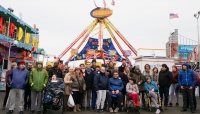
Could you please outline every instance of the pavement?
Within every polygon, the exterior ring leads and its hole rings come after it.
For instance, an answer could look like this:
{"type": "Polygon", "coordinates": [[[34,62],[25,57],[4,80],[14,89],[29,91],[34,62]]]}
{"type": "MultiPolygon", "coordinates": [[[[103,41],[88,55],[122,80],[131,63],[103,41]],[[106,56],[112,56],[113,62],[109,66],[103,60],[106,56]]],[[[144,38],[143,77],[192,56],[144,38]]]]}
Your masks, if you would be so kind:
{"type": "MultiPolygon", "coordinates": [[[[182,97],[180,94],[180,106],[176,107],[175,106],[173,107],[169,107],[168,110],[165,110],[161,113],[166,114],[190,114],[190,113],[189,109],[187,112],[182,112],[180,111],[182,106],[182,97]]],[[[141,114],[155,114],[155,108],[154,110],[153,108],[151,112],[141,109],[141,114]]],[[[93,111],[82,111],[80,112],[75,113],[78,114],[94,114],[98,112],[93,111]]],[[[198,114],[200,114],[200,99],[197,98],[197,109],[195,113],[198,114]]],[[[5,95],[5,92],[0,92],[0,102],[1,106],[3,104],[3,100],[5,95]]],[[[55,111],[49,110],[48,109],[47,114],[61,114],[61,112],[59,111],[55,111]]],[[[15,107],[17,108],[15,109],[13,114],[17,114],[19,113],[18,110],[18,98],[17,100],[16,98],[17,102],[15,107]]],[[[7,114],[5,113],[9,110],[8,109],[7,107],[6,110],[1,110],[0,108],[0,114],[7,114]]],[[[129,114],[133,114],[131,113],[137,114],[137,111],[133,110],[131,110],[129,114]]],[[[75,114],[71,111],[67,111],[63,114],[75,114]]],[[[24,114],[29,114],[29,111],[24,111],[24,114]]],[[[126,112],[120,112],[117,114],[126,114],[126,112]]],[[[110,114],[107,112],[103,112],[103,114],[105,113],[110,114]]],[[[175,105],[175,100],[174,103],[175,105]]]]}

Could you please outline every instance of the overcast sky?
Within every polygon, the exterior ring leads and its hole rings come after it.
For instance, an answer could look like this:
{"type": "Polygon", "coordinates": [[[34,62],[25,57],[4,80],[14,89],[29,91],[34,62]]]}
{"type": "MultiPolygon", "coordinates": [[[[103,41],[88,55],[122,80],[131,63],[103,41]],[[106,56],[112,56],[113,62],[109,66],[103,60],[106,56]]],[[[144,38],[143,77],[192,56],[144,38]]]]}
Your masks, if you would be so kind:
{"type": "MultiPolygon", "coordinates": [[[[169,36],[169,13],[177,13],[180,17],[177,19],[172,19],[170,22],[171,27],[170,29],[173,33],[174,29],[178,29],[180,34],[193,40],[197,40],[197,24],[196,20],[193,15],[199,11],[200,11],[200,0],[115,0],[115,7],[111,6],[111,0],[106,0],[107,6],[113,9],[113,15],[109,19],[122,34],[131,44],[135,49],[142,48],[164,48],[169,36]]],[[[44,48],[48,54],[57,55],[61,54],[78,35],[95,19],[90,16],[90,11],[95,8],[93,0],[0,0],[1,5],[6,8],[10,7],[14,9],[14,14],[19,17],[19,12],[23,13],[22,14],[22,19],[27,23],[32,26],[36,24],[39,29],[40,35],[40,47],[44,48]]],[[[103,0],[95,0],[98,6],[103,6],[103,0]]],[[[149,55],[151,54],[151,50],[147,52],[142,52],[139,54],[149,55]]],[[[157,52],[156,50],[156,55],[164,55],[165,57],[165,52],[157,52]]],[[[105,31],[104,37],[109,39],[110,35],[105,31]]],[[[65,60],[69,57],[70,53],[66,53],[68,54],[62,58],[65,60]]],[[[129,48],[124,44],[120,42],[125,50],[129,48]]],[[[98,31],[95,31],[90,35],[92,36],[98,31]]]]}

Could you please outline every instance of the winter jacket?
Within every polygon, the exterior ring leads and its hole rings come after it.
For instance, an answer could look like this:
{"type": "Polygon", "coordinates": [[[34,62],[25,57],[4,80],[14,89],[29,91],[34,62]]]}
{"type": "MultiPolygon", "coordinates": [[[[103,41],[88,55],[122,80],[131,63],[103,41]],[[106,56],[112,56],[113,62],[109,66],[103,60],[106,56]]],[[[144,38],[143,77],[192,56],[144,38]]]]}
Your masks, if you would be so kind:
{"type": "MultiPolygon", "coordinates": [[[[125,85],[129,82],[129,78],[132,77],[132,73],[128,75],[124,73],[121,73],[120,76],[121,79],[124,85],[124,86],[125,87],[127,86],[125,85]]],[[[124,95],[126,93],[126,89],[127,88],[124,88],[123,91],[124,95]]]]}
{"type": "Polygon", "coordinates": [[[43,91],[47,84],[49,77],[47,71],[45,69],[41,69],[37,68],[35,69],[30,72],[29,79],[29,83],[31,87],[31,90],[34,91],[43,91]]]}
{"type": "Polygon", "coordinates": [[[71,87],[73,89],[79,89],[80,85],[81,87],[82,85],[83,89],[86,89],[86,86],[84,78],[77,76],[75,77],[71,77],[72,82],[71,87]]]}
{"type": "Polygon", "coordinates": [[[85,72],[84,81],[85,79],[86,86],[86,90],[91,90],[93,86],[93,79],[94,75],[95,75],[93,70],[92,70],[89,72],[88,73],[86,68],[85,72]]]}
{"type": "Polygon", "coordinates": [[[55,73],[57,76],[57,78],[64,78],[62,74],[62,70],[59,68],[52,67],[49,71],[49,78],[51,78],[55,73]]]}
{"type": "Polygon", "coordinates": [[[144,86],[145,90],[147,93],[153,89],[154,89],[154,92],[157,93],[158,91],[158,87],[155,81],[151,81],[150,83],[146,82],[145,81],[144,86]]]}
{"type": "Polygon", "coordinates": [[[127,83],[126,88],[126,92],[129,94],[134,92],[139,93],[139,90],[137,84],[133,84],[127,83]]]}
{"type": "Polygon", "coordinates": [[[7,71],[6,72],[6,82],[8,85],[8,77],[12,69],[11,69],[7,71]]]}
{"type": "Polygon", "coordinates": [[[175,71],[175,73],[173,70],[172,74],[173,78],[173,82],[171,83],[178,83],[178,79],[179,71],[175,71]]]}
{"type": "Polygon", "coordinates": [[[114,91],[119,90],[121,93],[124,87],[124,85],[121,79],[119,78],[115,78],[113,77],[109,79],[109,87],[110,85],[109,89],[110,91],[114,91]]]}
{"type": "Polygon", "coordinates": [[[138,72],[140,73],[138,73],[134,71],[133,76],[132,78],[136,80],[136,84],[138,84],[139,81],[140,83],[140,85],[138,85],[139,91],[143,91],[144,89],[144,82],[146,81],[145,78],[142,73],[138,72]]]}
{"type": "Polygon", "coordinates": [[[173,80],[172,73],[170,72],[168,66],[167,69],[164,71],[161,70],[159,73],[159,81],[158,82],[159,86],[164,87],[170,87],[171,84],[173,80]]]}
{"type": "Polygon", "coordinates": [[[114,71],[114,67],[112,67],[108,66],[107,69],[108,70],[112,71],[111,72],[112,75],[114,71]]]}
{"type": "Polygon", "coordinates": [[[14,70],[13,68],[8,76],[8,84],[11,85],[11,88],[21,89],[25,89],[26,86],[28,82],[28,75],[29,73],[27,69],[24,69],[20,70],[19,68],[15,68],[14,70]]]}
{"type": "Polygon", "coordinates": [[[121,65],[119,68],[119,72],[122,73],[124,72],[125,66],[121,65]]]}
{"type": "Polygon", "coordinates": [[[109,90],[109,77],[104,73],[100,73],[96,75],[94,79],[94,85],[93,83],[94,89],[94,91],[103,90],[109,90]]]}
{"type": "Polygon", "coordinates": [[[200,82],[200,79],[198,74],[196,74],[198,73],[194,71],[194,74],[196,78],[196,81],[195,86],[199,86],[200,82]]]}
{"type": "Polygon", "coordinates": [[[190,86],[194,87],[196,82],[196,78],[193,71],[189,69],[189,65],[186,63],[182,64],[188,67],[186,68],[189,70],[184,71],[186,70],[181,70],[178,76],[178,82],[179,86],[190,86]]]}

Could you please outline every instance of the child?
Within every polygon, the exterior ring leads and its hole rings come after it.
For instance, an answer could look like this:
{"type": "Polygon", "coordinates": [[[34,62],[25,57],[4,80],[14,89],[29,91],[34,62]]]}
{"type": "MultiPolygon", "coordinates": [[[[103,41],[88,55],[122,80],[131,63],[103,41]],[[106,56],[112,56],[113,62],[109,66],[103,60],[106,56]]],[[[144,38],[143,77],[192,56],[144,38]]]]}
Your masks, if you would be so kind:
{"type": "Polygon", "coordinates": [[[131,97],[133,102],[134,106],[140,107],[139,95],[137,94],[139,94],[139,90],[137,84],[136,85],[136,80],[132,78],[129,79],[129,83],[127,83],[126,87],[126,91],[129,97],[131,97]]]}

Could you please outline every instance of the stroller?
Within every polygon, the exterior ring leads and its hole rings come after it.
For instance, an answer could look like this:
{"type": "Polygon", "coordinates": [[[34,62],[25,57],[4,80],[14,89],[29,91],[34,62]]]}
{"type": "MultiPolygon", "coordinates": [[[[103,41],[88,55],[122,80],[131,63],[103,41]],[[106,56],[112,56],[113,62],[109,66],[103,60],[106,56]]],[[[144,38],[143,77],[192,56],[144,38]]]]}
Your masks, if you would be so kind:
{"type": "Polygon", "coordinates": [[[47,109],[51,109],[52,110],[57,111],[61,109],[61,114],[65,113],[64,112],[64,106],[65,108],[64,103],[64,83],[62,78],[58,78],[57,81],[58,82],[51,82],[51,79],[49,80],[45,90],[44,92],[43,107],[43,114],[46,114],[47,110],[47,109]]]}

